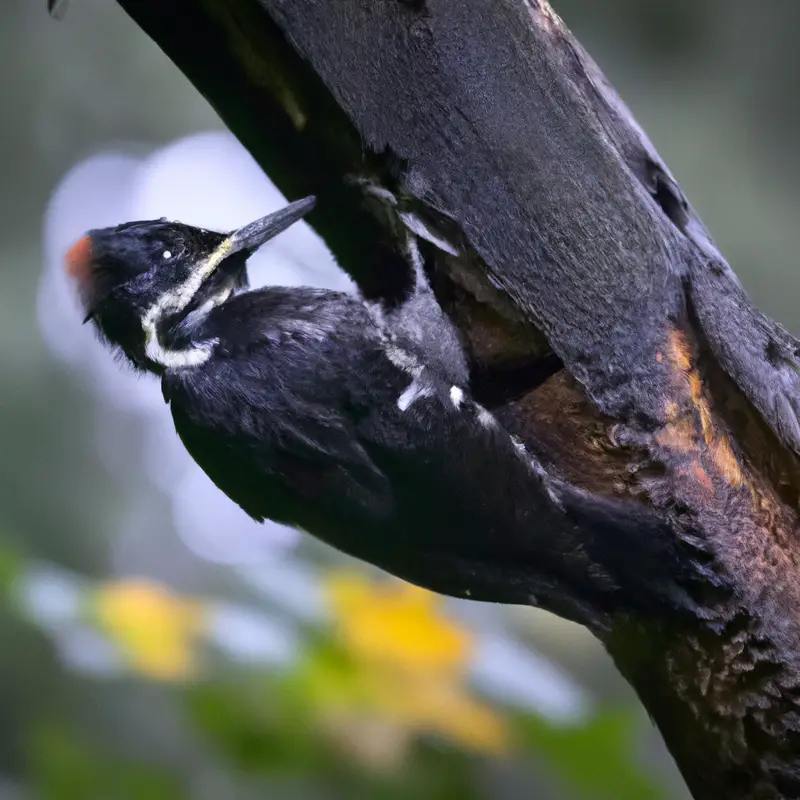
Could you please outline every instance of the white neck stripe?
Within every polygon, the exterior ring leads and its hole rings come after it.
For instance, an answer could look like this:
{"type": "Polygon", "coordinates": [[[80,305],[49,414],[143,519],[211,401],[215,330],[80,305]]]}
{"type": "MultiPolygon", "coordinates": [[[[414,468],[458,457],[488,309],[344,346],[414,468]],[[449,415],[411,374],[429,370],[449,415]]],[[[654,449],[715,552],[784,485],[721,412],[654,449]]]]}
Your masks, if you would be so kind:
{"type": "MultiPolygon", "coordinates": [[[[180,350],[172,350],[164,346],[159,339],[158,326],[165,313],[178,313],[186,307],[197,293],[206,279],[212,274],[228,254],[232,246],[231,238],[227,238],[212,254],[195,269],[183,283],[162,295],[158,299],[148,310],[142,319],[142,325],[145,336],[145,353],[150,360],[165,367],[174,368],[196,366],[207,361],[218,341],[206,342],[180,350]]],[[[215,306],[225,301],[233,290],[229,287],[207,301],[197,312],[202,318],[215,306]]]]}

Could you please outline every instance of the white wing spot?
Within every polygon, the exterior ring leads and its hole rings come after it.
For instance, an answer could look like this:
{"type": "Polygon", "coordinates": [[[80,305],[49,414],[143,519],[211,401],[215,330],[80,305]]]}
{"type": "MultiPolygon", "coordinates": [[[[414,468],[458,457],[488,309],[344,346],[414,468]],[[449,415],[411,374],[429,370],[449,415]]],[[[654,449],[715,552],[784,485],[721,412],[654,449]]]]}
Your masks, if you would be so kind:
{"type": "Polygon", "coordinates": [[[171,251],[167,250],[165,250],[162,255],[165,260],[171,259],[172,255],[171,251]]]}
{"type": "Polygon", "coordinates": [[[398,408],[402,411],[407,410],[413,402],[423,397],[430,396],[432,393],[431,389],[418,381],[414,380],[399,397],[397,401],[398,408]]]}
{"type": "Polygon", "coordinates": [[[463,400],[464,396],[464,391],[455,385],[450,388],[450,398],[454,406],[458,408],[463,400]]]}

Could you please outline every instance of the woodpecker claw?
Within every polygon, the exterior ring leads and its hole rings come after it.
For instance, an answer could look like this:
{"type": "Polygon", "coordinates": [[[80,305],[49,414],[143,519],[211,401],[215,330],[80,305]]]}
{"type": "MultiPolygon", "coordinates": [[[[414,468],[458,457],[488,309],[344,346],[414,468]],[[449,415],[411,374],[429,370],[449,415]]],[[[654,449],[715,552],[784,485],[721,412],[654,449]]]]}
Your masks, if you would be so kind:
{"type": "Polygon", "coordinates": [[[403,226],[415,236],[428,242],[444,252],[454,256],[460,256],[460,250],[431,226],[416,209],[418,202],[408,199],[399,198],[391,191],[375,183],[369,178],[362,176],[349,176],[348,180],[351,184],[361,187],[365,194],[378,200],[392,208],[395,216],[399,219],[403,226]]]}
{"type": "Polygon", "coordinates": [[[427,241],[448,254],[455,256],[459,256],[460,252],[455,246],[432,230],[421,217],[413,213],[406,212],[402,212],[398,215],[407,228],[418,237],[427,241]]]}

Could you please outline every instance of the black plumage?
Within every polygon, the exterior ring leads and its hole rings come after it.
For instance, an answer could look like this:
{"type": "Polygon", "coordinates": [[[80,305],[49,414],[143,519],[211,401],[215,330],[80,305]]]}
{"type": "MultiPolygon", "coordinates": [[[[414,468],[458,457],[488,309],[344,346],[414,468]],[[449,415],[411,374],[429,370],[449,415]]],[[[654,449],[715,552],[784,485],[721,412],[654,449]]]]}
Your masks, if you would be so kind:
{"type": "Polygon", "coordinates": [[[654,613],[681,601],[675,577],[674,537],[667,523],[633,502],[595,498],[545,474],[532,455],[468,394],[468,372],[457,334],[432,295],[420,264],[411,259],[412,287],[403,302],[386,307],[349,294],[319,289],[270,287],[244,291],[247,254],[312,208],[308,199],[226,236],[159,219],[91,232],[73,248],[67,260],[98,332],[139,368],[158,374],[181,441],[213,482],[257,521],[268,519],[302,528],[335,547],[419,585],[449,595],[506,603],[540,604],[573,619],[598,626],[604,615],[624,609],[626,581],[649,587],[636,593],[654,613]]]}

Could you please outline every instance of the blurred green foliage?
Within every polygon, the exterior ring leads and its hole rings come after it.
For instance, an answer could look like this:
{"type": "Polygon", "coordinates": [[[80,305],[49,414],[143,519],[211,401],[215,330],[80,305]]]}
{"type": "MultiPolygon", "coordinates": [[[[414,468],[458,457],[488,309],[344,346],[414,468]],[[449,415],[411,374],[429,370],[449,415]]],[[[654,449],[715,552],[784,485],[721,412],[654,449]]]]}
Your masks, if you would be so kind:
{"type": "Polygon", "coordinates": [[[170,770],[127,759],[117,758],[76,737],[74,730],[56,725],[43,724],[34,728],[30,735],[31,772],[34,792],[41,797],[62,800],[158,800],[172,800],[189,796],[178,778],[170,770]]]}
{"type": "MultiPolygon", "coordinates": [[[[256,663],[220,663],[202,643],[213,644],[214,628],[205,624],[216,602],[211,598],[186,598],[145,580],[70,581],[67,573],[59,572],[65,601],[70,585],[75,595],[58,609],[33,601],[57,575],[10,550],[0,550],[7,607],[48,636],[87,624],[122,658],[97,663],[100,675],[124,691],[128,681],[154,681],[172,687],[184,721],[202,743],[205,757],[218,760],[221,768],[257,785],[316,787],[332,798],[366,797],[387,800],[419,796],[436,800],[480,800],[487,789],[475,776],[494,759],[514,761],[524,774],[527,763],[542,762],[576,797],[657,800],[664,796],[631,760],[631,746],[638,719],[631,712],[601,712],[578,724],[554,724],[543,716],[500,705],[481,707],[460,670],[469,655],[469,631],[445,614],[440,598],[393,579],[370,580],[351,571],[331,571],[320,577],[332,598],[345,596],[345,603],[332,599],[333,617],[309,628],[293,662],[279,667],[256,663]],[[402,693],[401,703],[384,705],[375,686],[402,693]],[[485,735],[488,723],[499,727],[503,737],[485,735]],[[190,630],[200,640],[189,650],[186,635],[190,630]],[[186,651],[177,663],[173,658],[176,646],[186,651]],[[163,663],[180,664],[180,670],[162,670],[163,663]],[[451,724],[466,710],[465,724],[451,724]],[[153,657],[166,651],[166,663],[153,657]],[[421,687],[423,703],[413,700],[421,687]]],[[[184,771],[158,757],[136,759],[121,752],[117,743],[88,736],[65,720],[46,713],[32,720],[25,733],[32,788],[38,796],[63,800],[129,800],[192,797],[184,771]]]]}

